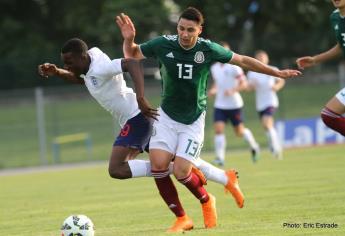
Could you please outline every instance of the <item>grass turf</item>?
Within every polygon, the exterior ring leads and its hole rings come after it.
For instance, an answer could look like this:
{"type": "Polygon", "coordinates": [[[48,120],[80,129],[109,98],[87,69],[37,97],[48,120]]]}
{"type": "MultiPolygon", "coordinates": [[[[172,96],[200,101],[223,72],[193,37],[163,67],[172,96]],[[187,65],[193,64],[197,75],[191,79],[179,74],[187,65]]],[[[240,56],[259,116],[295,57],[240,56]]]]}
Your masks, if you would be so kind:
{"type": "MultiPolygon", "coordinates": [[[[211,182],[205,187],[217,197],[218,227],[210,230],[203,229],[202,214],[198,201],[180,184],[176,183],[186,212],[194,220],[195,229],[187,233],[191,235],[300,235],[345,235],[345,194],[344,149],[342,145],[327,146],[286,150],[283,162],[276,160],[267,152],[263,151],[260,161],[256,164],[251,163],[249,153],[245,152],[228,153],[226,168],[235,167],[239,170],[241,187],[246,196],[245,207],[239,210],[232,198],[224,194],[222,186],[211,182]],[[317,228],[303,228],[304,223],[335,223],[339,226],[333,229],[317,228]],[[284,223],[301,224],[300,228],[288,228],[283,226],[284,223]]],[[[59,228],[65,218],[71,214],[85,214],[93,220],[96,228],[96,235],[108,236],[121,235],[165,235],[165,231],[172,223],[174,218],[160,197],[151,178],[141,178],[121,181],[111,179],[107,174],[107,164],[103,163],[87,167],[75,167],[67,170],[37,172],[15,175],[0,176],[0,235],[37,236],[60,235],[59,228]]],[[[212,154],[203,153],[203,159],[212,160],[212,154]]]]}

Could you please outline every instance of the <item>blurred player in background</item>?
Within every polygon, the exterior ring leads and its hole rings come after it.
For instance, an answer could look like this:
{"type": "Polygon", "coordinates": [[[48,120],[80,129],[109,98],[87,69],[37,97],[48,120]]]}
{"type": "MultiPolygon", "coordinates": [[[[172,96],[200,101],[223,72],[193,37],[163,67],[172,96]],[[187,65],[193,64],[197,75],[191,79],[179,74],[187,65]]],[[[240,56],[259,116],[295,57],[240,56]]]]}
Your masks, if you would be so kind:
{"type": "MultiPolygon", "coordinates": [[[[332,0],[333,5],[337,8],[330,16],[331,25],[335,33],[336,39],[337,42],[335,46],[328,50],[314,56],[307,56],[298,58],[296,62],[299,68],[302,69],[314,66],[320,63],[322,63],[345,55],[345,23],[344,19],[345,15],[345,0],[332,0]]],[[[321,117],[325,125],[337,132],[345,136],[345,116],[344,118],[345,110],[345,88],[343,88],[332,98],[327,103],[321,112],[321,117]]]]}
{"type": "MultiPolygon", "coordinates": [[[[278,99],[277,92],[284,87],[285,81],[277,77],[272,76],[260,73],[250,71],[247,73],[248,83],[248,90],[255,90],[256,94],[256,109],[259,114],[260,119],[263,127],[265,129],[269,144],[270,150],[274,156],[278,159],[282,159],[282,146],[280,142],[278,137],[277,132],[274,126],[274,120],[273,116],[275,112],[279,105],[279,101],[278,99]]],[[[269,57],[267,53],[262,50],[258,50],[255,54],[255,58],[263,63],[268,65],[269,61],[269,57]]]]}
{"type": "MultiPolygon", "coordinates": [[[[215,96],[214,111],[214,129],[215,133],[214,142],[216,158],[213,163],[224,166],[226,147],[226,137],[224,133],[226,122],[230,120],[235,133],[238,137],[243,137],[245,141],[249,144],[251,151],[253,163],[257,161],[259,157],[259,146],[250,130],[244,126],[242,109],[243,105],[243,100],[240,94],[241,91],[245,90],[247,84],[246,77],[241,67],[225,63],[226,64],[217,62],[211,66],[211,76],[213,79],[213,83],[208,93],[209,96],[215,96]]],[[[230,50],[230,46],[225,41],[220,44],[225,48],[230,50]]]]}
{"type": "MultiPolygon", "coordinates": [[[[197,9],[189,7],[180,15],[177,26],[178,35],[169,35],[161,36],[139,45],[134,42],[135,34],[135,28],[130,18],[124,14],[117,16],[116,21],[124,38],[123,48],[125,57],[131,57],[139,59],[147,57],[153,57],[159,60],[163,87],[162,96],[162,104],[158,111],[159,119],[154,122],[154,131],[150,141],[150,156],[152,172],[163,199],[177,218],[174,224],[168,232],[176,232],[193,229],[193,223],[183,210],[176,192],[172,193],[165,190],[165,186],[169,164],[174,157],[174,174],[178,181],[185,185],[201,202],[204,216],[205,227],[210,228],[216,226],[217,220],[215,209],[215,199],[212,195],[208,194],[194,174],[191,172],[192,164],[198,165],[199,157],[204,137],[204,125],[206,102],[207,98],[206,91],[207,81],[211,64],[218,62],[235,64],[244,68],[285,78],[297,76],[301,73],[295,70],[281,70],[273,69],[252,58],[234,53],[217,44],[199,37],[202,31],[203,16],[197,9]],[[167,198],[175,194],[173,203],[167,198]]],[[[238,178],[234,178],[232,193],[239,204],[243,204],[243,196],[236,187],[238,178]]]]}

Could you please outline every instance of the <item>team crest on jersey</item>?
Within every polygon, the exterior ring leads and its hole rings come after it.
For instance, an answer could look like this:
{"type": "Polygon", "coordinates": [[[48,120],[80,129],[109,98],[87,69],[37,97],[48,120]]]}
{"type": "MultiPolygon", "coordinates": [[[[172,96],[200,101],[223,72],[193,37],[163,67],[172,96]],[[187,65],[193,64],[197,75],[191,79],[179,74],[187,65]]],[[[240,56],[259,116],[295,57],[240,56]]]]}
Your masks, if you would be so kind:
{"type": "Polygon", "coordinates": [[[338,30],[339,28],[338,24],[336,24],[334,28],[334,30],[338,30]]]}
{"type": "Polygon", "coordinates": [[[204,56],[203,52],[201,51],[197,51],[199,52],[196,52],[194,59],[195,62],[198,63],[203,63],[205,59],[204,56]]]}
{"type": "Polygon", "coordinates": [[[95,87],[98,85],[98,80],[97,82],[96,77],[92,76],[90,76],[90,79],[92,83],[95,87]]]}

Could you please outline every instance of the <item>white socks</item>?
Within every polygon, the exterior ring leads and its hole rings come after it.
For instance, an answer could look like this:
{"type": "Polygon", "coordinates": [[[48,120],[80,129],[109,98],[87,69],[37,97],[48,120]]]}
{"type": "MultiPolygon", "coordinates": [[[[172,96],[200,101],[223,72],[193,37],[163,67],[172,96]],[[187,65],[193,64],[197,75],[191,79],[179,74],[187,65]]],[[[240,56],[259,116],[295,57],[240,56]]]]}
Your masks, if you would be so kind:
{"type": "Polygon", "coordinates": [[[268,137],[270,145],[271,146],[273,150],[271,150],[275,153],[278,153],[282,151],[281,145],[276,131],[275,128],[272,128],[266,131],[268,132],[266,133],[268,137]]]}
{"type": "MultiPolygon", "coordinates": [[[[198,162],[196,163],[198,164],[197,168],[199,168],[203,173],[207,180],[224,185],[226,185],[228,181],[228,178],[224,170],[218,168],[205,161],[200,158],[198,162]]],[[[129,160],[128,162],[130,169],[132,173],[132,178],[145,177],[152,177],[151,172],[151,168],[150,161],[136,159],[138,160],[129,160]]],[[[173,169],[173,163],[170,163],[169,168],[169,174],[171,174],[173,169]]]]}
{"type": "Polygon", "coordinates": [[[228,181],[228,178],[224,170],[218,168],[205,161],[200,158],[198,162],[197,161],[198,166],[197,166],[203,173],[206,179],[223,185],[226,185],[228,181]]]}
{"type": "Polygon", "coordinates": [[[246,142],[250,145],[251,149],[254,149],[255,150],[259,148],[259,146],[255,140],[255,139],[251,131],[247,128],[245,128],[243,133],[243,137],[246,142]]]}
{"type": "MultiPolygon", "coordinates": [[[[129,160],[128,163],[132,174],[132,178],[143,177],[152,177],[151,170],[151,166],[150,161],[146,160],[134,159],[136,160],[129,160]]],[[[173,171],[173,163],[170,163],[169,168],[169,173],[170,175],[173,171]]]]}
{"type": "Polygon", "coordinates": [[[143,177],[147,176],[151,176],[151,167],[150,162],[151,161],[135,159],[137,160],[129,160],[128,163],[132,174],[132,178],[143,177]]]}
{"type": "Polygon", "coordinates": [[[217,158],[224,163],[225,159],[226,142],[226,138],[224,134],[216,134],[214,138],[215,148],[215,153],[217,158]]]}

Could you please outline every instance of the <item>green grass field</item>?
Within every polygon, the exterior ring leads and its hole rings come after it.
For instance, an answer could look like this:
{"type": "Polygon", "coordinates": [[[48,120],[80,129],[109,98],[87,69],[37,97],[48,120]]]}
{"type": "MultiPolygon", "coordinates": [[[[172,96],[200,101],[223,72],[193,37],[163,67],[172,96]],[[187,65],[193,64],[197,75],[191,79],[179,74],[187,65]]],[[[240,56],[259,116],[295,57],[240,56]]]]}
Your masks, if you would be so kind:
{"type": "MultiPolygon", "coordinates": [[[[260,235],[264,236],[291,235],[345,235],[345,195],[344,146],[340,145],[285,150],[285,159],[281,161],[273,159],[268,152],[263,151],[261,160],[256,164],[251,163],[248,152],[229,153],[226,168],[235,167],[240,171],[240,183],[246,198],[245,207],[239,210],[230,196],[224,194],[222,186],[210,182],[206,188],[217,197],[218,227],[210,230],[203,229],[201,209],[196,199],[180,184],[176,182],[185,210],[195,222],[195,229],[186,234],[191,235],[260,235]],[[335,229],[313,228],[303,228],[303,223],[336,223],[339,227],[335,229]],[[302,224],[300,228],[284,228],[283,223],[302,224]]],[[[143,178],[120,181],[111,179],[107,174],[107,163],[84,167],[76,167],[64,170],[45,171],[15,175],[0,176],[0,235],[12,236],[45,236],[60,235],[59,228],[65,218],[71,214],[86,214],[94,221],[97,236],[144,235],[166,235],[164,230],[172,224],[174,218],[161,199],[151,178],[143,178]]],[[[207,160],[214,158],[212,154],[203,153],[203,157],[207,160]]]]}

